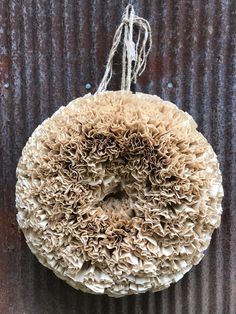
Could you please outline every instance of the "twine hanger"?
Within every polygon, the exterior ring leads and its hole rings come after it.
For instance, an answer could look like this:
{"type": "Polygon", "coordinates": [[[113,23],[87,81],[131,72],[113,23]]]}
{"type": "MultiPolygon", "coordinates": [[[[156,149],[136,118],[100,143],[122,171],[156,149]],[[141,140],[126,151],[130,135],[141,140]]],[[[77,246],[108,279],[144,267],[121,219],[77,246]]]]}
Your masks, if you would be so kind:
{"type": "Polygon", "coordinates": [[[129,91],[131,88],[131,84],[136,84],[138,77],[142,74],[146,67],[147,59],[149,53],[152,45],[151,27],[147,20],[136,15],[133,6],[130,1],[124,12],[121,23],[117,29],[114,36],[111,49],[108,58],[105,72],[101,82],[98,88],[96,93],[98,93],[107,90],[107,87],[112,77],[113,71],[113,59],[120,43],[123,42],[122,65],[122,70],[121,85],[120,89],[129,91]],[[134,38],[134,26],[137,30],[137,34],[136,38],[134,38]]]}

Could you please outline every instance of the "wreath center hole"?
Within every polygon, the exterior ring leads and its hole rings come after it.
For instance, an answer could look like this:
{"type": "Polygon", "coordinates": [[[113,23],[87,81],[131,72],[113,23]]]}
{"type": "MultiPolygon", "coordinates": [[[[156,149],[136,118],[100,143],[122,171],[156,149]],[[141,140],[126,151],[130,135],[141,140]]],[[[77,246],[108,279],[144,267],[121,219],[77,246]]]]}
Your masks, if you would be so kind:
{"type": "Polygon", "coordinates": [[[134,210],[130,207],[129,200],[130,198],[120,183],[118,186],[117,186],[105,196],[99,205],[102,207],[105,212],[115,213],[123,215],[127,218],[131,218],[135,216],[135,214],[134,210]]]}
{"type": "Polygon", "coordinates": [[[108,200],[113,199],[120,200],[120,201],[124,199],[128,199],[128,196],[124,189],[123,189],[120,187],[119,187],[114,191],[113,191],[105,196],[103,200],[104,201],[110,201],[108,200]]]}

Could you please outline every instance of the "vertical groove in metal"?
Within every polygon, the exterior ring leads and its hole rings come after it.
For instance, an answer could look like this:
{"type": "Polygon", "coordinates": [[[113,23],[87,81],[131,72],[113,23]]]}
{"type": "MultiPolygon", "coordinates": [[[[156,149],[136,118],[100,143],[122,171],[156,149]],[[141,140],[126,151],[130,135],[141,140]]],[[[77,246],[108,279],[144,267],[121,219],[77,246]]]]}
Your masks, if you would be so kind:
{"type": "MultiPolygon", "coordinates": [[[[208,125],[210,124],[211,100],[209,93],[211,93],[210,87],[209,76],[211,77],[211,60],[212,52],[209,46],[210,37],[208,32],[207,25],[207,15],[208,13],[205,9],[205,4],[201,2],[200,4],[202,28],[202,35],[201,33],[202,43],[200,59],[202,66],[201,75],[200,92],[200,97],[201,101],[198,103],[199,119],[200,124],[199,127],[204,133],[208,140],[210,140],[209,135],[209,129],[208,125]]],[[[211,261],[212,263],[211,257],[208,253],[205,260],[205,264],[202,265],[203,273],[202,272],[203,277],[201,281],[203,287],[204,295],[202,292],[201,296],[202,300],[201,305],[201,310],[203,311],[211,305],[213,312],[215,302],[211,304],[210,296],[213,291],[210,294],[210,291],[214,285],[215,278],[212,272],[211,261]],[[208,279],[211,278],[211,280],[208,279]]]]}
{"type": "Polygon", "coordinates": [[[24,50],[24,72],[25,92],[26,96],[25,103],[25,110],[27,113],[28,119],[25,121],[27,122],[26,129],[27,134],[29,134],[33,131],[32,124],[34,127],[34,121],[37,120],[37,110],[35,113],[35,107],[37,107],[32,105],[37,97],[36,92],[36,81],[37,79],[35,74],[36,72],[36,60],[35,56],[36,52],[34,39],[36,34],[35,29],[31,27],[34,21],[35,8],[32,0],[27,7],[25,4],[22,7],[22,21],[24,30],[22,38],[24,50]]]}
{"type": "MultiPolygon", "coordinates": [[[[107,58],[115,30],[120,21],[123,10],[128,1],[67,0],[59,1],[27,0],[23,1],[9,0],[1,0],[0,5],[0,190],[0,313],[9,314],[30,314],[77,313],[144,314],[164,313],[168,314],[209,313],[225,313],[235,314],[236,304],[236,214],[235,210],[236,196],[236,44],[236,2],[225,0],[202,1],[198,0],[156,1],[147,0],[134,1],[136,12],[149,20],[152,28],[153,46],[146,71],[138,81],[138,90],[158,95],[168,100],[175,101],[179,107],[191,113],[199,125],[199,129],[209,140],[219,157],[224,176],[225,201],[221,227],[215,232],[210,246],[202,262],[191,270],[182,280],[165,291],[117,299],[86,294],[72,289],[37,262],[28,249],[23,236],[18,230],[15,218],[14,193],[15,181],[15,168],[25,142],[37,125],[73,98],[95,91],[103,75],[107,58]],[[87,91],[85,83],[90,83],[93,87],[87,91]]],[[[109,89],[120,88],[119,57],[115,62],[115,74],[109,89]]]]}
{"type": "MultiPolygon", "coordinates": [[[[215,60],[215,56],[216,52],[215,49],[216,45],[215,40],[216,36],[215,31],[217,31],[217,23],[220,23],[220,18],[215,19],[217,7],[217,1],[213,1],[213,4],[211,10],[207,9],[207,16],[208,24],[207,22],[208,43],[209,51],[207,51],[210,57],[207,66],[209,69],[209,75],[208,79],[209,93],[208,95],[211,110],[207,109],[209,106],[206,102],[206,108],[209,113],[209,120],[210,127],[209,136],[209,140],[212,144],[214,148],[217,147],[218,137],[217,131],[213,129],[217,129],[215,105],[217,101],[214,90],[217,88],[217,80],[213,78],[216,77],[215,72],[216,65],[214,68],[215,60]]],[[[213,284],[209,287],[214,293],[212,300],[209,295],[210,302],[211,304],[215,298],[214,306],[213,304],[212,306],[213,311],[217,311],[222,312],[223,301],[221,293],[221,288],[220,283],[222,282],[223,266],[223,260],[221,252],[222,248],[221,235],[219,231],[217,231],[214,236],[211,249],[213,253],[210,260],[210,265],[215,262],[215,269],[214,273],[210,273],[212,280],[208,280],[213,284]]]]}
{"type": "MultiPolygon", "coordinates": [[[[12,120],[12,112],[11,108],[9,104],[12,97],[11,92],[9,88],[10,83],[9,80],[11,69],[11,42],[8,34],[10,26],[9,19],[9,7],[7,1],[0,1],[0,12],[2,12],[3,16],[1,20],[1,26],[2,30],[0,34],[1,43],[0,50],[0,67],[1,71],[0,80],[1,101],[0,112],[0,135],[1,133],[0,142],[0,159],[1,163],[0,172],[0,179],[1,185],[4,190],[0,194],[0,198],[1,204],[5,203],[5,190],[8,186],[7,175],[8,171],[7,167],[2,166],[9,161],[12,163],[14,159],[10,152],[12,148],[10,135],[11,129],[10,123],[12,120]]],[[[3,210],[7,210],[3,206],[3,210]]]]}
{"type": "Polygon", "coordinates": [[[227,110],[225,118],[225,138],[229,138],[227,142],[227,147],[225,147],[225,169],[228,169],[226,178],[230,178],[230,180],[224,180],[228,182],[227,189],[227,199],[225,199],[225,208],[228,208],[227,215],[224,216],[224,230],[228,237],[223,237],[223,247],[228,247],[228,254],[224,254],[224,269],[228,269],[227,273],[224,271],[223,284],[223,290],[228,291],[227,296],[223,300],[223,309],[225,312],[234,313],[236,306],[236,302],[235,298],[236,292],[236,275],[235,268],[236,252],[235,248],[236,244],[236,232],[235,228],[236,224],[235,205],[235,200],[236,192],[235,188],[236,170],[235,164],[236,158],[235,159],[236,145],[236,93],[236,46],[235,44],[236,40],[235,36],[236,24],[236,3],[231,1],[227,11],[228,15],[226,20],[224,20],[224,24],[228,30],[227,43],[227,52],[224,57],[225,67],[225,71],[224,75],[225,79],[225,106],[227,110]],[[231,32],[234,36],[230,36],[231,32]]]}
{"type": "Polygon", "coordinates": [[[176,25],[175,27],[177,31],[176,38],[177,36],[177,40],[176,61],[177,66],[176,77],[176,102],[179,107],[182,108],[182,102],[184,101],[183,97],[184,89],[184,85],[183,85],[185,82],[183,70],[184,64],[184,54],[185,48],[184,35],[185,19],[187,12],[186,8],[183,2],[179,2],[177,6],[177,10],[178,12],[176,25]]]}
{"type": "Polygon", "coordinates": [[[64,30],[65,52],[65,56],[64,54],[66,68],[65,71],[65,81],[67,93],[66,97],[67,101],[76,97],[76,83],[78,75],[76,69],[76,65],[78,61],[77,50],[76,51],[77,42],[76,13],[77,13],[76,6],[76,1],[74,0],[72,1],[64,0],[64,26],[65,32],[64,30]]]}

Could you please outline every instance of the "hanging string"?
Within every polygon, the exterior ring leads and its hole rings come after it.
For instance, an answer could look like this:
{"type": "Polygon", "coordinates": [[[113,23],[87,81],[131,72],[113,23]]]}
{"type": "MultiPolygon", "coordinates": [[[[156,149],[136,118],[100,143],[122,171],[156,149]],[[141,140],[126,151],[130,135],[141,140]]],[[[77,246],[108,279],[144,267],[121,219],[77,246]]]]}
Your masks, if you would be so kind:
{"type": "Polygon", "coordinates": [[[132,84],[136,84],[138,77],[142,74],[146,67],[147,59],[149,53],[151,48],[152,43],[151,30],[150,26],[147,20],[136,15],[133,7],[130,3],[126,8],[124,13],[122,19],[121,23],[117,29],[114,36],[112,46],[108,58],[105,72],[101,82],[97,90],[97,93],[107,90],[107,87],[112,77],[113,71],[113,59],[120,43],[123,42],[122,65],[121,90],[130,90],[132,84]],[[137,35],[134,39],[134,32],[137,28],[137,35]]]}

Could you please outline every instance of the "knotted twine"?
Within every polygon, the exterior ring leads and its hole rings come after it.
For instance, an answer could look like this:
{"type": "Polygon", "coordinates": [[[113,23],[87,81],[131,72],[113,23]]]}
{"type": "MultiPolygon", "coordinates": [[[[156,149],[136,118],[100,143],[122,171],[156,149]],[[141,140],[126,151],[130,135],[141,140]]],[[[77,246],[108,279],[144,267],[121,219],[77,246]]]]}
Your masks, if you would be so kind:
{"type": "Polygon", "coordinates": [[[97,90],[97,93],[101,92],[106,90],[109,83],[112,77],[113,71],[113,59],[120,43],[123,41],[122,68],[121,86],[120,89],[130,91],[132,83],[136,84],[138,77],[142,74],[146,67],[147,59],[151,49],[152,43],[151,28],[149,23],[147,20],[136,15],[133,7],[130,3],[126,8],[124,13],[122,19],[121,23],[117,29],[114,36],[112,46],[108,58],[105,72],[101,82],[97,90]],[[134,32],[136,27],[137,31],[137,35],[135,39],[134,32]]]}

